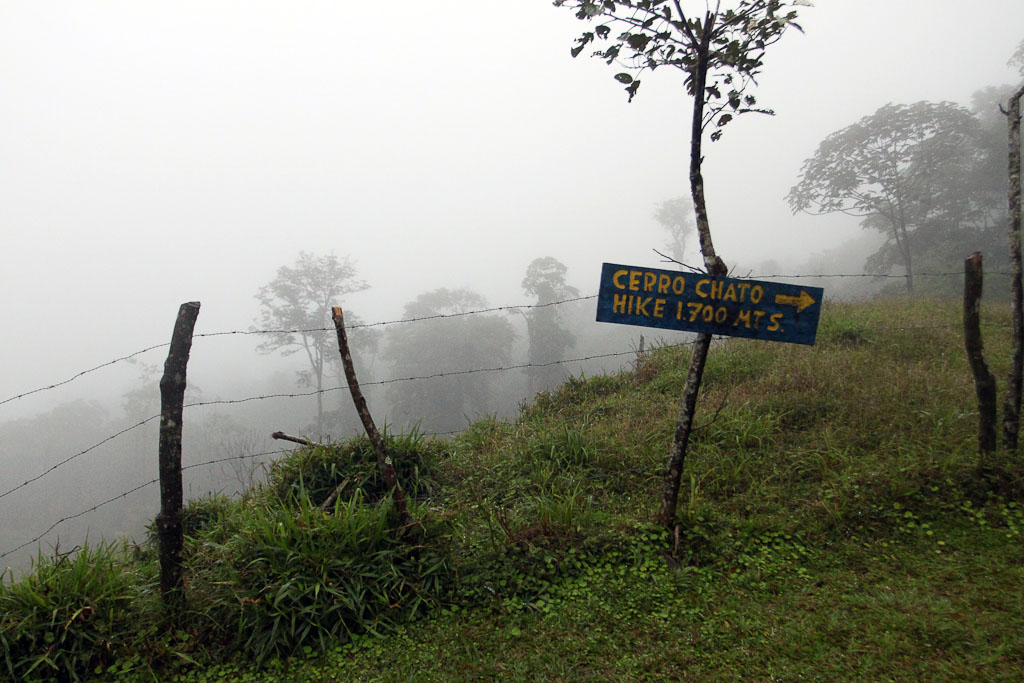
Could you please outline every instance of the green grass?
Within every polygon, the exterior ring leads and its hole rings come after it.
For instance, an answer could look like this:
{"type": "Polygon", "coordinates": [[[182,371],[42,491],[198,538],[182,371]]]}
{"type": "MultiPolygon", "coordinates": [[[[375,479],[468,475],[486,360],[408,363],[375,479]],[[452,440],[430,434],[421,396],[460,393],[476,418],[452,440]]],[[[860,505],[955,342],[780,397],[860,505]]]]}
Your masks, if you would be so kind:
{"type": "Polygon", "coordinates": [[[40,554],[30,574],[12,585],[0,579],[0,676],[14,680],[79,680],[96,668],[117,667],[117,659],[130,655],[133,648],[139,644],[139,630],[150,632],[151,620],[137,608],[145,603],[146,583],[126,554],[109,545],[101,544],[47,557],[40,554]]]}
{"type": "MultiPolygon", "coordinates": [[[[450,443],[414,435],[395,438],[396,466],[415,499],[414,515],[424,523],[405,539],[389,533],[395,523],[364,441],[301,452],[274,468],[267,484],[238,501],[206,500],[190,505],[187,562],[190,609],[183,622],[153,638],[116,636],[123,631],[154,634],[153,567],[150,549],[117,557],[99,571],[118,587],[102,657],[85,645],[74,654],[85,667],[112,667],[118,680],[256,681],[649,680],[787,679],[836,680],[1019,680],[1024,655],[1024,461],[1019,454],[978,458],[974,390],[962,346],[959,302],[891,300],[827,305],[814,348],[733,339],[712,348],[685,472],[677,526],[669,531],[652,526],[688,358],[688,346],[655,349],[627,374],[572,378],[557,391],[539,396],[514,420],[482,419],[450,443]],[[319,505],[340,485],[342,494],[327,513],[319,505]]],[[[990,307],[983,316],[987,355],[998,379],[1006,376],[1009,312],[990,307]]],[[[19,602],[4,623],[4,638],[39,631],[44,618],[19,602]]],[[[62,604],[75,605],[79,582],[61,580],[62,604]]]]}

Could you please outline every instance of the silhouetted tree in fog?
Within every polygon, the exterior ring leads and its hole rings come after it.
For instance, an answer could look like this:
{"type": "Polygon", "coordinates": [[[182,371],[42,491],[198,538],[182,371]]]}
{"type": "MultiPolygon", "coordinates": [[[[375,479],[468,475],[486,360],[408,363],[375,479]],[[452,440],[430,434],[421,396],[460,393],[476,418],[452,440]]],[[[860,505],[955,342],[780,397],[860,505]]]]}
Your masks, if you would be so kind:
{"type": "Polygon", "coordinates": [[[578,290],[565,283],[566,266],[552,256],[534,259],[529,265],[521,286],[528,295],[535,297],[536,307],[525,312],[529,345],[528,362],[533,366],[525,369],[529,380],[529,391],[533,393],[558,383],[564,376],[564,370],[561,366],[548,364],[564,359],[566,351],[575,345],[575,337],[564,325],[559,307],[550,304],[579,296],[578,290]]]}
{"type": "Polygon", "coordinates": [[[407,424],[419,423],[425,431],[446,431],[465,426],[465,416],[472,417],[492,410],[491,391],[492,383],[501,379],[496,373],[458,374],[468,370],[498,367],[508,364],[515,331],[507,319],[495,314],[462,314],[485,307],[487,301],[471,290],[442,288],[421,294],[405,306],[404,317],[428,319],[391,326],[381,356],[391,367],[395,379],[446,374],[435,378],[387,384],[387,396],[393,412],[390,420],[394,422],[396,417],[407,424]]]}
{"type": "Polygon", "coordinates": [[[968,190],[972,172],[983,160],[985,154],[978,144],[980,130],[979,123],[967,109],[949,102],[935,103],[922,101],[911,105],[888,104],[854,124],[831,134],[821,143],[813,156],[805,161],[798,184],[791,189],[787,197],[794,212],[827,213],[839,212],[863,217],[862,226],[887,234],[888,244],[872,262],[878,268],[887,270],[895,255],[905,270],[907,293],[913,293],[913,263],[926,232],[956,231],[977,220],[982,209],[968,190]]]}
{"type": "Polygon", "coordinates": [[[687,197],[678,197],[657,203],[653,216],[668,234],[667,255],[676,261],[681,263],[684,259],[686,243],[695,230],[692,203],[687,197]]]}
{"type": "MultiPolygon", "coordinates": [[[[322,256],[300,251],[294,266],[280,266],[275,278],[260,288],[256,296],[261,306],[257,329],[267,330],[267,340],[258,347],[261,352],[269,353],[280,350],[285,356],[302,352],[310,368],[299,373],[301,382],[316,389],[317,405],[316,430],[322,436],[324,428],[324,411],[322,395],[327,367],[334,367],[336,376],[340,376],[340,360],[331,314],[331,306],[343,306],[345,295],[365,290],[369,285],[357,277],[356,269],[348,257],[340,258],[332,253],[322,256]]],[[[359,318],[346,309],[346,315],[354,354],[375,352],[378,337],[376,333],[365,328],[358,328],[359,318]]]]}

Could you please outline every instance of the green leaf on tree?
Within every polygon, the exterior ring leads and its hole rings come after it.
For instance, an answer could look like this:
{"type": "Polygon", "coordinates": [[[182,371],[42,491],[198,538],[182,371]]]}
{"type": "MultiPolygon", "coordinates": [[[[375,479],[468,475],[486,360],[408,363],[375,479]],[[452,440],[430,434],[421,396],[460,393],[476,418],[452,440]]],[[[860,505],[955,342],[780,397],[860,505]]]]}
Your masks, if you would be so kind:
{"type": "Polygon", "coordinates": [[[644,51],[651,40],[650,36],[642,34],[629,34],[627,38],[627,42],[630,48],[636,51],[644,51]]]}

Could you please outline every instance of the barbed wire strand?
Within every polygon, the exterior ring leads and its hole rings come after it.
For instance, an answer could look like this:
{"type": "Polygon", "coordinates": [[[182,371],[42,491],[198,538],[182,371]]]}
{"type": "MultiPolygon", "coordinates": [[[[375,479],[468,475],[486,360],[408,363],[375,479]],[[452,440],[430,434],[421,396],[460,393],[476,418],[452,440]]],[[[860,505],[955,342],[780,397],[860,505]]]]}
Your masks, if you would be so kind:
{"type": "Polygon", "coordinates": [[[28,485],[42,478],[51,472],[83,455],[101,446],[126,433],[142,426],[155,419],[161,418],[159,414],[145,419],[131,426],[121,430],[105,438],[99,442],[53,465],[44,471],[7,491],[0,495],[1,499],[28,485]]]}
{"type": "Polygon", "coordinates": [[[131,494],[158,482],[160,479],[155,479],[123,492],[107,500],[74,514],[66,516],[56,521],[52,524],[43,532],[37,536],[1,554],[0,553],[0,560],[34,543],[39,541],[59,525],[67,521],[80,517],[108,504],[126,497],[131,494]]]}
{"type": "MultiPolygon", "coordinates": [[[[447,314],[443,314],[352,325],[350,329],[373,327],[401,324],[503,311],[511,312],[527,309],[536,309],[593,299],[599,295],[594,294],[541,304],[508,305],[447,314]]],[[[0,406],[31,395],[63,386],[83,376],[153,350],[169,346],[169,342],[159,343],[79,372],[64,380],[52,384],[37,388],[0,400],[0,406]]],[[[326,327],[277,329],[233,330],[194,334],[192,338],[271,334],[296,334],[331,331],[332,328],[326,327]]],[[[746,276],[741,279],[816,278],[878,278],[905,279],[905,275],[855,273],[839,274],[826,274],[775,274],[746,276]]],[[[926,272],[915,274],[915,277],[937,277],[962,276],[962,272],[926,272]]],[[[1009,271],[994,271],[986,274],[991,275],[1013,275],[1009,271]]]]}
{"type": "MultiPolygon", "coordinates": [[[[636,351],[627,351],[593,355],[584,357],[534,364],[521,364],[512,366],[484,368],[436,373],[428,375],[389,379],[363,383],[363,386],[381,385],[451,376],[511,370],[535,367],[545,367],[632,354],[636,351]]],[[[85,449],[76,453],[53,465],[39,474],[0,494],[0,500],[38,480],[51,472],[106,443],[155,419],[159,419],[161,415],[154,415],[120,431],[85,449]]],[[[295,398],[312,396],[347,389],[346,385],[319,390],[282,394],[273,394],[253,396],[240,399],[231,399],[193,402],[184,404],[183,408],[191,408],[214,405],[230,405],[275,398],[295,398]]]]}
{"type": "MultiPolygon", "coordinates": [[[[364,386],[386,384],[458,375],[550,366],[590,360],[636,354],[636,349],[631,350],[535,364],[521,364],[510,366],[437,373],[428,375],[369,382],[364,386]]],[[[10,550],[0,553],[2,559],[42,539],[60,524],[85,515],[149,486],[158,483],[160,479],[153,479],[121,493],[82,511],[57,520],[39,535],[10,550]]],[[[211,405],[233,404],[262,399],[304,397],[349,388],[345,385],[317,391],[293,394],[276,394],[229,400],[188,403],[183,407],[195,407],[211,405]]],[[[131,426],[76,454],[53,466],[39,475],[0,495],[1,498],[41,478],[55,469],[121,435],[161,416],[157,415],[131,426]]],[[[182,466],[182,471],[234,461],[288,453],[287,448],[273,451],[226,457],[182,466]]],[[[897,331],[959,327],[958,323],[922,326],[884,327],[866,328],[874,330],[897,331]]],[[[466,430],[454,430],[434,433],[433,437],[456,435],[466,430]]],[[[657,348],[673,348],[695,344],[695,340],[662,346],[657,348]]],[[[718,336],[716,340],[720,341],[727,338],[718,336]]],[[[999,327],[1009,327],[1000,323],[999,327]]]]}
{"type": "MultiPolygon", "coordinates": [[[[403,382],[425,380],[482,373],[499,372],[521,369],[540,368],[573,363],[578,363],[636,354],[636,350],[631,350],[586,356],[543,363],[526,363],[513,365],[440,372],[431,374],[365,382],[362,386],[380,386],[403,382]]],[[[183,408],[194,408],[217,405],[235,405],[254,401],[284,398],[303,398],[349,389],[348,384],[305,392],[298,392],[256,395],[238,399],[221,399],[188,403],[184,404],[183,408]]],[[[58,468],[126,433],[142,426],[155,419],[159,419],[161,415],[154,415],[120,431],[85,449],[74,454],[55,464],[39,474],[0,494],[1,499],[37,481],[58,468]]],[[[863,329],[882,331],[905,331],[919,329],[935,329],[959,327],[959,323],[930,325],[887,327],[869,327],[863,329]]],[[[989,323],[987,327],[1009,327],[1009,324],[989,323]]],[[[669,346],[669,347],[693,344],[693,340],[669,346]]]]}
{"type": "MultiPolygon", "coordinates": [[[[550,367],[556,365],[588,361],[627,355],[636,355],[635,349],[619,352],[593,355],[544,363],[530,363],[513,365],[440,372],[427,375],[405,377],[359,383],[363,386],[377,386],[410,381],[415,381],[490,372],[509,371],[518,369],[550,367]]],[[[204,401],[187,404],[184,407],[196,407],[214,405],[227,405],[274,398],[285,398],[308,397],[348,389],[348,384],[319,390],[286,394],[274,394],[254,396],[238,399],[231,399],[204,401]]],[[[685,342],[681,345],[693,344],[693,342],[685,342]]]]}
{"type": "MultiPolygon", "coordinates": [[[[740,279],[800,278],[867,278],[890,279],[906,279],[907,275],[891,274],[848,273],[846,274],[790,274],[754,275],[744,276],[740,279]]],[[[913,273],[913,277],[935,277],[964,276],[963,270],[953,272],[933,272],[913,273]]],[[[984,275],[1014,275],[1008,271],[986,271],[984,275]]]]}
{"type": "MultiPolygon", "coordinates": [[[[487,313],[500,312],[514,312],[524,309],[537,309],[594,299],[599,296],[595,294],[540,304],[507,305],[452,313],[438,314],[370,323],[359,323],[347,326],[348,330],[408,323],[414,323],[439,319],[454,318],[487,313]]],[[[291,330],[259,329],[245,331],[237,330],[193,335],[197,337],[207,337],[228,335],[293,333],[331,331],[336,328],[326,327],[298,329],[291,330]]]]}
{"type": "MultiPolygon", "coordinates": [[[[124,498],[129,495],[159,482],[159,477],[138,485],[90,507],[73,514],[65,516],[51,524],[47,529],[35,537],[15,547],[0,554],[0,560],[28,546],[41,540],[58,526],[63,523],[90,513],[104,506],[124,498]]],[[[289,452],[288,450],[281,449],[277,450],[254,454],[248,454],[217,459],[209,461],[187,465],[181,468],[183,472],[191,469],[218,464],[229,461],[249,459],[271,455],[284,454],[289,452]]]]}
{"type": "MultiPolygon", "coordinates": [[[[411,323],[444,318],[452,318],[499,311],[516,311],[522,309],[537,309],[597,298],[596,294],[541,304],[525,304],[513,306],[504,306],[453,313],[352,325],[350,329],[381,326],[404,323],[411,323]]],[[[122,357],[111,360],[89,369],[81,371],[62,381],[34,389],[0,400],[0,406],[12,401],[37,393],[57,388],[67,384],[83,376],[150,351],[169,346],[169,341],[147,347],[122,357]]],[[[313,328],[234,330],[194,334],[192,339],[210,337],[245,335],[278,334],[295,334],[331,331],[335,330],[326,326],[313,328]]]]}
{"type": "Polygon", "coordinates": [[[84,375],[92,373],[104,368],[120,362],[125,361],[152,350],[168,346],[170,342],[151,346],[134,352],[125,356],[111,360],[89,369],[81,371],[67,379],[47,386],[37,388],[8,398],[0,401],[0,405],[37,393],[57,388],[73,381],[84,375]]]}

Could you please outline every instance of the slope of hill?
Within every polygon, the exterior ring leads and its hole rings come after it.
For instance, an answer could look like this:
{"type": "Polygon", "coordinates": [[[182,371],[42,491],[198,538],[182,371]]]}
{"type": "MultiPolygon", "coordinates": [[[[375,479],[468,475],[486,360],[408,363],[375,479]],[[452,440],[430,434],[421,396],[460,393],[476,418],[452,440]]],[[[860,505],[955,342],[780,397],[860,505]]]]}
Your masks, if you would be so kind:
{"type": "MultiPolygon", "coordinates": [[[[1021,456],[978,461],[974,389],[963,351],[959,303],[888,300],[827,307],[815,348],[731,340],[712,350],[676,536],[643,525],[656,511],[667,449],[686,370],[686,348],[662,349],[643,359],[632,373],[570,381],[554,395],[538,397],[514,424],[480,422],[457,442],[462,450],[447,464],[448,486],[456,509],[473,505],[499,522],[498,540],[552,548],[556,558],[576,549],[583,566],[536,597],[511,598],[496,586],[494,608],[454,614],[406,628],[398,638],[365,640],[332,658],[335,668],[312,668],[324,678],[448,680],[482,677],[546,679],[823,679],[1016,678],[1024,664],[1024,508],[1021,456]],[[601,536],[631,538],[626,547],[586,542],[601,536]]],[[[998,378],[1005,377],[1009,315],[993,308],[984,318],[988,357],[998,378]]],[[[511,583],[517,570],[514,558],[495,573],[497,584],[511,583]]]]}
{"type": "MultiPolygon", "coordinates": [[[[974,391],[963,349],[958,302],[879,300],[827,306],[814,348],[729,339],[711,350],[676,528],[667,531],[652,525],[687,362],[687,346],[654,349],[622,375],[573,378],[554,393],[537,395],[513,422],[482,418],[451,442],[433,442],[413,435],[393,441],[400,472],[415,494],[414,514],[422,521],[410,546],[388,541],[389,516],[374,502],[381,493],[359,443],[298,453],[275,469],[267,486],[239,501],[194,502],[188,563],[191,611],[175,631],[160,631],[151,603],[153,562],[147,550],[117,561],[133,574],[123,591],[135,596],[109,618],[137,637],[97,637],[107,656],[81,655],[92,671],[116,671],[118,679],[287,681],[532,679],[536,680],[779,679],[1015,679],[1024,665],[1024,461],[1019,454],[978,458],[974,391]],[[325,515],[318,507],[340,483],[342,494],[325,515]]],[[[1006,376],[1009,313],[993,307],[983,316],[988,355],[997,377],[1006,376]]],[[[19,653],[14,617],[3,617],[5,653],[19,653]]]]}

